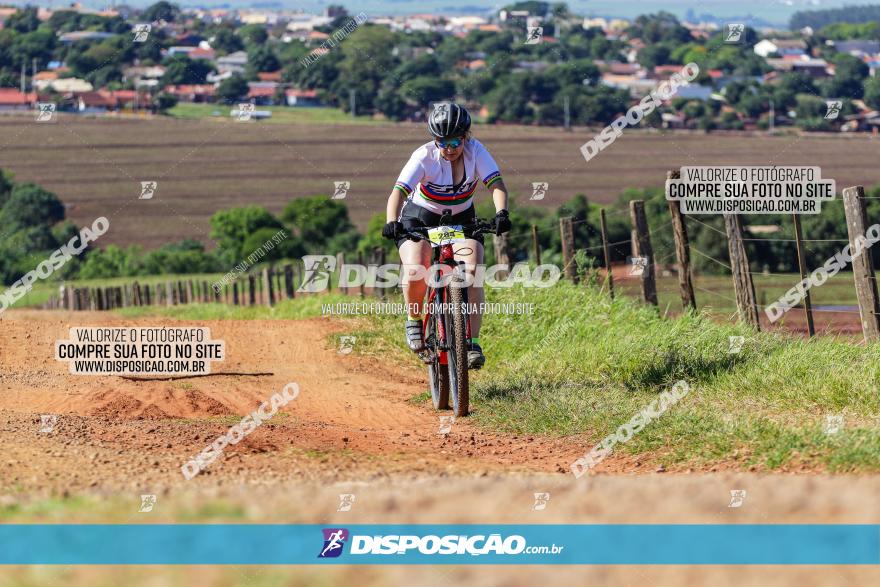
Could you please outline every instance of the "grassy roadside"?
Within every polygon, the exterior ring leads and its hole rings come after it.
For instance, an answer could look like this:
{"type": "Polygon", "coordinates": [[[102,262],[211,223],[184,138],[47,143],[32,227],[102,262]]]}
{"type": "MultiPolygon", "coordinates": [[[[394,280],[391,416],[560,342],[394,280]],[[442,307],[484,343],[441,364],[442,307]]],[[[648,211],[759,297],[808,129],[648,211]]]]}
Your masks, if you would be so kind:
{"type": "MultiPolygon", "coordinates": [[[[877,385],[880,366],[880,345],[865,347],[828,336],[809,341],[768,333],[755,333],[739,325],[717,323],[704,314],[665,319],[656,310],[619,295],[614,301],[596,287],[578,287],[561,282],[550,289],[500,288],[489,292],[491,302],[535,304],[533,315],[493,315],[487,318],[481,337],[488,359],[487,368],[472,377],[473,422],[486,429],[505,432],[576,437],[579,444],[597,443],[631,418],[680,378],[690,385],[689,394],[616,451],[634,455],[648,454],[668,466],[704,468],[719,465],[738,469],[795,470],[804,467],[841,471],[880,471],[880,399],[877,385]],[[827,416],[843,416],[842,431],[831,435],[823,431],[827,416]],[[741,353],[729,353],[729,336],[745,336],[741,353]]],[[[218,305],[176,307],[158,310],[163,315],[184,319],[302,318],[321,315],[321,304],[357,300],[336,295],[301,297],[272,308],[230,308],[218,305]]],[[[399,317],[386,315],[356,318],[357,351],[418,362],[404,350],[399,317]]],[[[154,313],[156,309],[142,308],[119,311],[130,316],[154,313]]]]}

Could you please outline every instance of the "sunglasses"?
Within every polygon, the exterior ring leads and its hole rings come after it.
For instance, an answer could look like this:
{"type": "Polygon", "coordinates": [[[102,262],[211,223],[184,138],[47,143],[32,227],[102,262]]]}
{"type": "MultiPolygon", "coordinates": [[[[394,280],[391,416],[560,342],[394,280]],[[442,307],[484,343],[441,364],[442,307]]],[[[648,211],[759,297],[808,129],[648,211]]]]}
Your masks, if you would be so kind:
{"type": "Polygon", "coordinates": [[[438,139],[434,142],[441,148],[446,148],[455,149],[461,146],[463,142],[463,138],[455,138],[446,140],[438,139]]]}

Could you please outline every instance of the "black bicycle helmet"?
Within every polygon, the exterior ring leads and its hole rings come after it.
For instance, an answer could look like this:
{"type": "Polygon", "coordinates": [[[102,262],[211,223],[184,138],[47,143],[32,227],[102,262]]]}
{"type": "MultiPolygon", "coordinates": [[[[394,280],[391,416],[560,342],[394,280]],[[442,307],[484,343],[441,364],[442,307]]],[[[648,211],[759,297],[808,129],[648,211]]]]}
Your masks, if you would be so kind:
{"type": "Polygon", "coordinates": [[[465,108],[453,102],[441,102],[434,104],[428,119],[428,128],[433,137],[437,139],[444,139],[464,136],[469,130],[471,126],[471,119],[469,114],[465,108]]]}

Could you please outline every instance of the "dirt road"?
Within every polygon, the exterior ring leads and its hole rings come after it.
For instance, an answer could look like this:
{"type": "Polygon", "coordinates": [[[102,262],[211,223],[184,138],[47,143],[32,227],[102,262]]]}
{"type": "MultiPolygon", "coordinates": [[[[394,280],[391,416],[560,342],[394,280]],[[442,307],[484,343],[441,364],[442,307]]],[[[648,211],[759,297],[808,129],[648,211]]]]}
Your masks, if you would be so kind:
{"type": "Polygon", "coordinates": [[[449,435],[439,434],[439,416],[425,403],[410,400],[427,389],[422,370],[356,354],[341,354],[327,342],[334,332],[345,332],[345,323],[319,319],[295,321],[219,321],[198,323],[211,328],[212,337],[226,341],[227,360],[214,366],[214,371],[273,372],[271,377],[211,377],[169,381],[138,382],[121,378],[71,375],[66,363],[54,360],[54,341],[67,338],[69,326],[160,326],[171,322],[158,319],[125,320],[103,313],[69,315],[62,312],[10,311],[0,318],[0,420],[7,453],[1,468],[4,480],[31,492],[55,494],[93,488],[113,490],[150,486],[164,489],[192,484],[216,485],[232,481],[315,479],[328,482],[350,479],[374,479],[396,474],[417,475],[426,473],[477,474],[496,472],[567,472],[569,463],[586,449],[579,443],[552,439],[495,435],[477,430],[465,419],[456,420],[449,435]],[[288,382],[296,382],[302,391],[297,399],[218,460],[192,482],[184,480],[179,467],[288,382]],[[55,414],[59,417],[52,433],[40,433],[40,414],[55,414]]]}
{"type": "MultiPolygon", "coordinates": [[[[131,522],[376,523],[880,523],[880,476],[849,476],[657,473],[650,462],[611,457],[596,476],[574,480],[567,465],[589,448],[583,441],[488,434],[464,419],[455,422],[449,435],[440,435],[438,415],[425,403],[410,400],[427,388],[420,370],[357,354],[342,355],[328,342],[333,333],[346,333],[346,322],[318,319],[295,321],[199,321],[226,344],[228,359],[214,370],[275,373],[265,377],[214,377],[162,382],[135,382],[116,377],[74,376],[54,356],[54,341],[67,337],[69,326],[154,326],[173,323],[164,319],[123,319],[106,313],[9,311],[0,316],[0,501],[18,522],[131,522]],[[179,467],[290,380],[300,384],[300,396],[193,480],[186,481],[179,467]],[[731,489],[746,489],[749,495],[741,508],[728,508],[731,489]],[[154,512],[138,513],[142,493],[159,496],[154,512]],[[59,416],[52,433],[40,433],[40,414],[59,416]],[[351,511],[338,512],[340,494],[356,494],[351,511]],[[534,510],[535,492],[548,492],[551,497],[545,510],[534,510]],[[69,497],[57,511],[44,504],[69,497]]],[[[684,585],[876,585],[880,572],[874,568],[742,567],[440,567],[336,568],[184,567],[174,570],[151,567],[18,568],[0,572],[0,584],[259,585],[273,584],[450,585],[617,584],[684,585]]]]}

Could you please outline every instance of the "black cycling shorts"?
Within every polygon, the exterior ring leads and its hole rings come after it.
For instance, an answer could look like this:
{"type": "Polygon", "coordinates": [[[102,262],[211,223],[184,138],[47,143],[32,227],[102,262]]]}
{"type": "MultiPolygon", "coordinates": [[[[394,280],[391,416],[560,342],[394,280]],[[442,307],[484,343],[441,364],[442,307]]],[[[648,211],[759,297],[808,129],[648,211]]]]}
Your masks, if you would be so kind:
{"type": "MultiPolygon", "coordinates": [[[[441,223],[441,215],[433,212],[423,207],[412,203],[411,201],[407,200],[402,209],[398,220],[402,223],[405,229],[410,230],[421,227],[438,227],[441,223]]],[[[476,218],[476,213],[474,207],[470,207],[459,213],[452,215],[448,218],[447,224],[452,225],[457,225],[472,224],[476,218]]],[[[484,245],[483,235],[474,236],[466,233],[466,236],[475,240],[484,245]]],[[[405,237],[396,240],[397,247],[400,248],[401,244],[409,239],[405,237]]]]}

